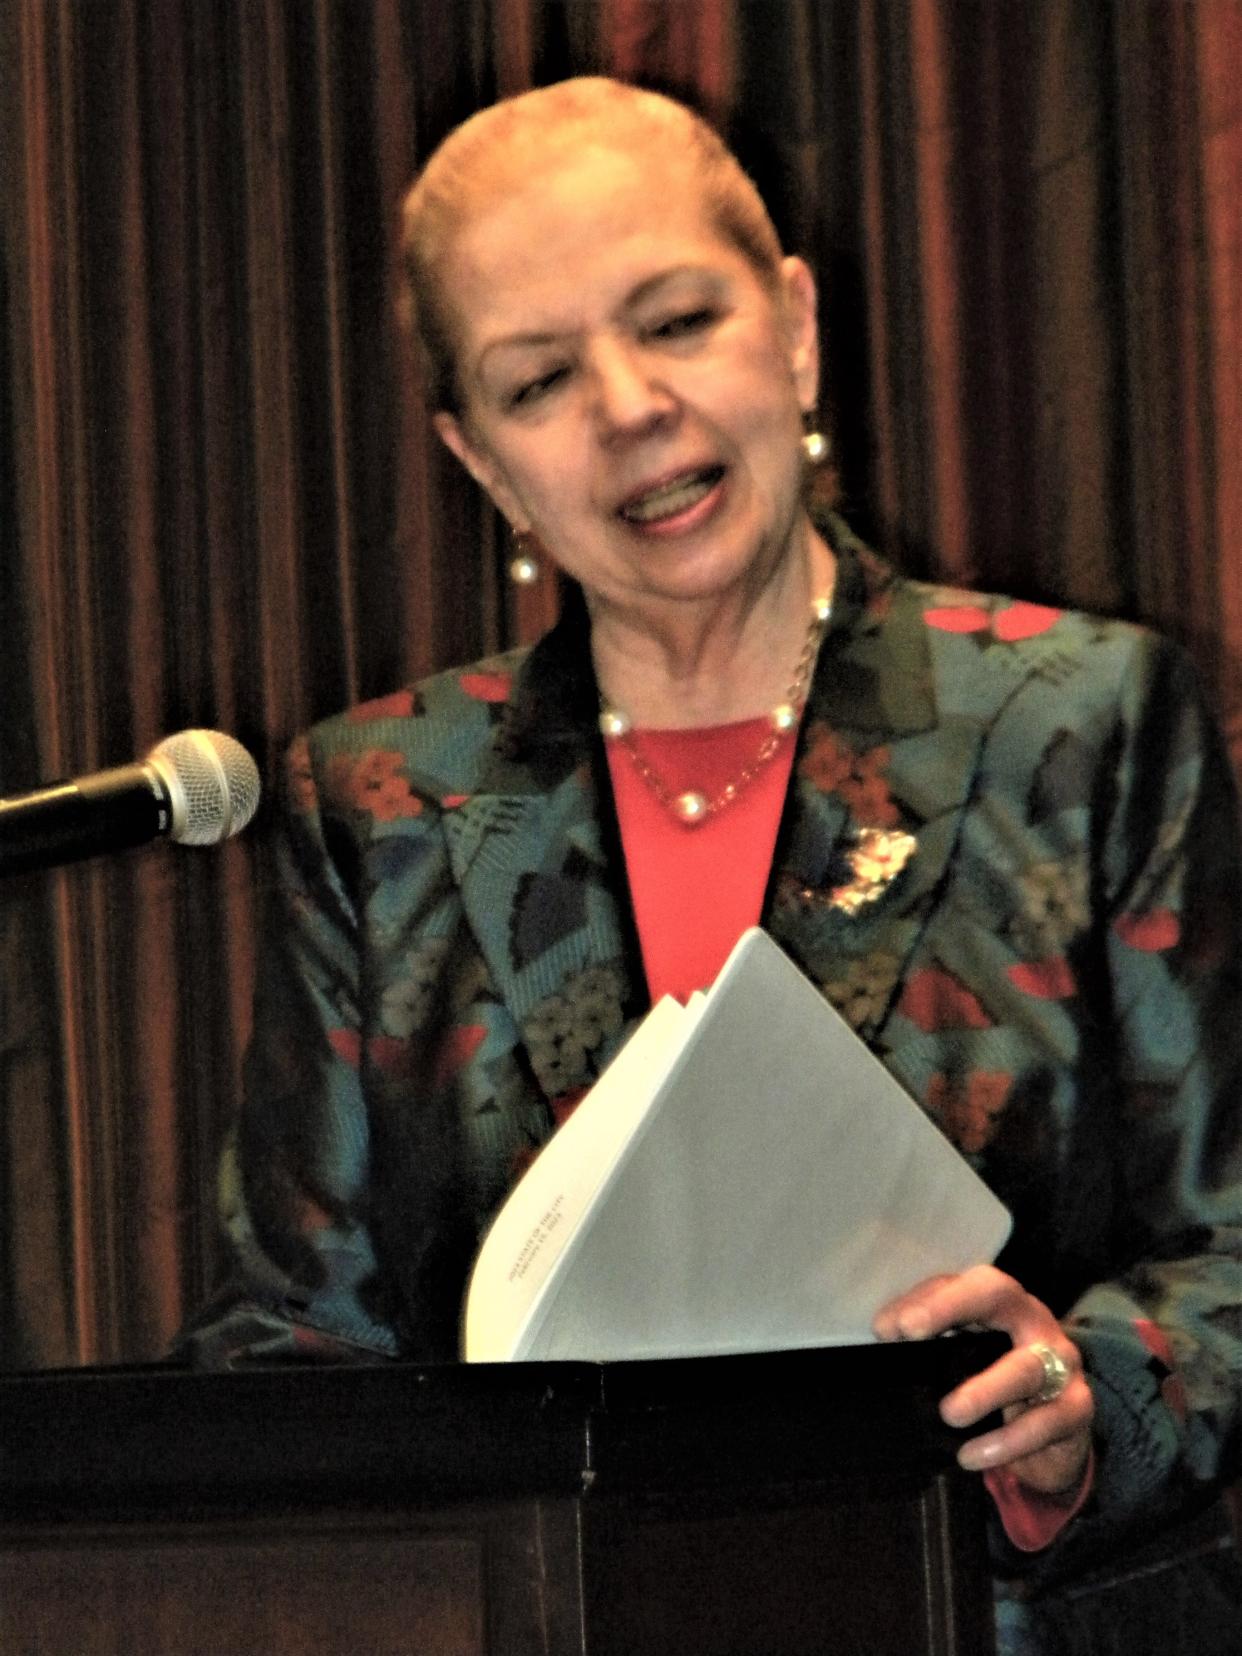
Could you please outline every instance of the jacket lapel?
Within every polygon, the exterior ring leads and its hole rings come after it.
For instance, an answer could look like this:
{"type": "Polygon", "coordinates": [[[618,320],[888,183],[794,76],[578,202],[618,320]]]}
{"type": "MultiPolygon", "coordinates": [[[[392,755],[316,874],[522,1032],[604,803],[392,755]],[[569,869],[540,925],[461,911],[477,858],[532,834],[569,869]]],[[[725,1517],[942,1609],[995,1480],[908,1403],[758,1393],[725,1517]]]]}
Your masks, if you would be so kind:
{"type": "Polygon", "coordinates": [[[642,975],[634,970],[623,861],[608,850],[609,826],[602,818],[595,717],[596,695],[580,617],[570,616],[532,649],[515,685],[513,702],[476,791],[443,819],[450,860],[467,919],[486,960],[493,983],[533,1054],[548,1051],[549,1027],[564,1026],[565,1035],[556,1039],[557,1064],[543,1072],[536,1056],[535,1071],[549,1096],[590,1084],[621,1043],[627,1020],[642,1010],[642,975]]]}
{"type": "Polygon", "coordinates": [[[812,685],[765,915],[765,925],[810,978],[848,1015],[861,1035],[873,1043],[882,1031],[908,963],[936,905],[958,837],[980,754],[981,730],[971,721],[941,716],[919,591],[895,580],[879,559],[847,542],[841,559],[837,604],[812,685]],[[876,846],[890,854],[887,862],[872,855],[876,846]]]}

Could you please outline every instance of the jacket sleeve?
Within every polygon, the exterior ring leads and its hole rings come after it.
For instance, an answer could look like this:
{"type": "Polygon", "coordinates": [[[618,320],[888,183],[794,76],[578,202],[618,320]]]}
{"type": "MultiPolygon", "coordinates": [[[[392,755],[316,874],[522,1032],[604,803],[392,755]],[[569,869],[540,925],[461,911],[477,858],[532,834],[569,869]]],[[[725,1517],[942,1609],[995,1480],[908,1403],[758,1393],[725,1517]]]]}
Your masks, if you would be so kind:
{"type": "MultiPolygon", "coordinates": [[[[225,1291],[183,1332],[178,1345],[195,1364],[220,1368],[248,1358],[319,1357],[368,1360],[397,1354],[401,1344],[390,1281],[377,1259],[371,1188],[372,1121],[368,1096],[365,921],[365,835],[352,829],[349,810],[324,804],[325,785],[337,794],[367,787],[357,768],[368,757],[331,745],[321,753],[313,738],[295,741],[286,760],[286,798],[259,952],[253,1040],[246,1059],[241,1113],[221,1160],[219,1202],[233,1272],[225,1291]]],[[[436,877],[443,855],[433,815],[407,814],[391,840],[414,871],[411,916],[445,883],[436,877]]]]}
{"type": "Polygon", "coordinates": [[[1096,1403],[1096,1472],[1091,1500],[1034,1570],[1057,1574],[1086,1567],[1124,1541],[1128,1546],[1203,1506],[1242,1472],[1242,868],[1234,786],[1227,757],[1183,653],[1164,641],[1140,634],[1132,670],[1122,687],[1112,749],[1097,792],[1094,907],[1101,918],[1116,1043],[1116,1082],[1111,1101],[1115,1190],[1113,1256],[1123,1263],[1117,1275],[1082,1292],[1066,1322],[1081,1351],[1096,1403]]]}

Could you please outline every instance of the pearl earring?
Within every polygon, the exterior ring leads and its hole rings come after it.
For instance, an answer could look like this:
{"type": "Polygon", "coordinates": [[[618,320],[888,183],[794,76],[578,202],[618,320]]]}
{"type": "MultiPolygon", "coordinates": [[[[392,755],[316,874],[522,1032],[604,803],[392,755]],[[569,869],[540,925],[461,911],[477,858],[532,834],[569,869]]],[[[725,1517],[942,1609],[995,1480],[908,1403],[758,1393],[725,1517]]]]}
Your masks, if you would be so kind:
{"type": "Polygon", "coordinates": [[[802,443],[805,460],[810,467],[818,467],[826,462],[831,452],[831,446],[828,438],[819,429],[809,429],[803,434],[802,443]]]}
{"type": "Polygon", "coordinates": [[[540,549],[538,540],[530,531],[513,529],[513,553],[508,568],[509,577],[514,584],[520,586],[531,586],[540,579],[541,565],[537,554],[540,549]]]}

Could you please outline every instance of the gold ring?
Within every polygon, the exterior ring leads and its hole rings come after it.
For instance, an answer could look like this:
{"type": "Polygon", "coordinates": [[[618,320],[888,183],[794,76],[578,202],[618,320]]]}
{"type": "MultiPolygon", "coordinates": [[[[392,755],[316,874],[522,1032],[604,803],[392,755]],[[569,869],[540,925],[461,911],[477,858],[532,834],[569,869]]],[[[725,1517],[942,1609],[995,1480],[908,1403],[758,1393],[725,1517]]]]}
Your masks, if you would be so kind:
{"type": "Polygon", "coordinates": [[[1052,1402],[1059,1397],[1066,1388],[1071,1378],[1071,1367],[1054,1349],[1044,1342],[1034,1342],[1028,1348],[1039,1360],[1043,1373],[1042,1384],[1032,1397],[1033,1402],[1044,1404],[1052,1402]]]}

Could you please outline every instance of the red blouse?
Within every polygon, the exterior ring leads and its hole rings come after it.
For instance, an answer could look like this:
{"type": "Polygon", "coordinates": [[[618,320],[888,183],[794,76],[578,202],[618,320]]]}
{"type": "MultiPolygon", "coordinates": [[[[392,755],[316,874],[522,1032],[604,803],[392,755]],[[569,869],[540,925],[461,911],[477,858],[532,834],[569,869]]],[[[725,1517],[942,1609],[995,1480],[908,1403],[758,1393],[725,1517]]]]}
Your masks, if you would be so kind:
{"type": "MultiPolygon", "coordinates": [[[[668,993],[683,1001],[695,990],[710,986],[742,931],[759,922],[795,746],[791,732],[774,756],[732,804],[691,827],[677,821],[639,773],[624,743],[610,740],[607,753],[637,930],[652,1003],[668,993]]],[[[702,729],[634,731],[633,739],[642,757],[672,796],[694,789],[712,798],[754,759],[770,727],[765,717],[702,729]]]]}

